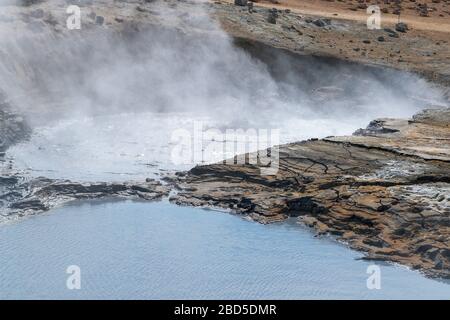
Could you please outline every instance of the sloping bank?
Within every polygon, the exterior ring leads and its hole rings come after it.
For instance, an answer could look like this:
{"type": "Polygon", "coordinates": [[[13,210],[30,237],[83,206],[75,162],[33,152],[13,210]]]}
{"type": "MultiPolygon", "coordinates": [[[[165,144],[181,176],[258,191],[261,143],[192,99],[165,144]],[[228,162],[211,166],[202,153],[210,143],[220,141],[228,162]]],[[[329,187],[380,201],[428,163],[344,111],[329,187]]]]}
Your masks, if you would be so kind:
{"type": "Polygon", "coordinates": [[[229,209],[263,223],[269,223],[295,216],[302,223],[314,228],[320,234],[328,233],[333,234],[353,248],[367,252],[366,259],[377,259],[396,262],[421,270],[428,276],[450,278],[450,109],[424,110],[409,120],[382,119],[371,122],[367,128],[358,130],[353,136],[328,138],[320,140],[298,142],[280,146],[279,172],[274,176],[262,176],[258,167],[253,165],[221,164],[198,166],[186,173],[179,173],[173,183],[181,190],[170,199],[177,204],[199,206],[215,206],[229,209]]]}

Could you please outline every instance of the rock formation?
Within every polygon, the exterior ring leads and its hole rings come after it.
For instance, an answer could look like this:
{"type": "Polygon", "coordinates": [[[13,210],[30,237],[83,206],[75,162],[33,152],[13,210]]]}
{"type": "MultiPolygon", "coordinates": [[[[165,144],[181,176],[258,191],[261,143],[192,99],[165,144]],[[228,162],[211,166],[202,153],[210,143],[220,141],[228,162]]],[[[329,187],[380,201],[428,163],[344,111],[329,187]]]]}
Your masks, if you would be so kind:
{"type": "MultiPolygon", "coordinates": [[[[261,176],[259,166],[247,165],[216,164],[196,167],[186,173],[179,173],[169,181],[180,191],[170,199],[179,204],[225,208],[263,223],[281,221],[289,217],[296,217],[300,222],[313,228],[320,234],[331,233],[353,248],[367,252],[366,259],[379,259],[397,262],[422,270],[429,276],[450,277],[450,109],[422,111],[409,120],[381,119],[371,122],[367,128],[358,130],[353,136],[310,140],[280,146],[279,172],[274,176],[261,176]]],[[[331,19],[258,6],[251,14],[241,6],[219,2],[198,4],[234,38],[287,50],[292,53],[336,58],[364,64],[392,67],[419,73],[448,86],[450,82],[450,71],[447,61],[449,44],[445,33],[433,34],[414,29],[405,33],[406,26],[367,30],[366,25],[351,21],[331,19]],[[354,43],[365,43],[364,48],[354,47],[354,43]]],[[[0,221],[42,212],[68,201],[112,197],[152,200],[167,196],[170,188],[157,181],[114,183],[82,183],[42,178],[27,178],[15,173],[1,172],[0,177],[0,221]]],[[[105,4],[86,1],[79,2],[87,5],[93,13],[83,24],[84,31],[94,27],[116,29],[125,34],[128,28],[134,30],[146,25],[173,28],[172,22],[165,22],[151,1],[119,1],[121,10],[115,10],[116,3],[105,4]]],[[[7,13],[0,15],[4,32],[21,32],[31,27],[36,34],[44,30],[63,35],[68,32],[65,27],[66,10],[50,11],[51,5],[45,1],[23,0],[24,7],[1,8],[7,13]],[[8,13],[22,11],[17,21],[10,21],[8,13]],[[29,23],[29,19],[35,19],[38,23],[29,23]]],[[[11,113],[7,104],[0,96],[0,156],[11,145],[26,137],[29,131],[22,118],[11,113]]],[[[198,32],[203,35],[210,34],[209,26],[193,28],[186,10],[177,17],[182,32],[198,32]]],[[[341,93],[339,88],[324,87],[316,92],[318,100],[341,93]]],[[[191,10],[192,3],[182,1],[174,3],[177,7],[191,10]]]]}
{"type": "Polygon", "coordinates": [[[0,177],[0,223],[26,216],[38,214],[49,210],[59,205],[76,200],[88,200],[104,198],[111,198],[153,200],[158,200],[169,195],[169,188],[163,185],[158,181],[148,179],[144,182],[132,182],[110,183],[103,182],[95,183],[83,183],[64,180],[55,180],[44,178],[27,179],[18,175],[6,175],[0,177]]]}
{"type": "Polygon", "coordinates": [[[396,262],[421,270],[430,276],[450,277],[450,109],[423,111],[409,120],[381,119],[374,121],[365,129],[358,130],[356,135],[345,137],[332,137],[282,145],[279,149],[279,172],[274,176],[262,176],[258,167],[253,165],[217,164],[195,167],[186,174],[180,173],[174,181],[180,191],[170,199],[177,204],[222,207],[247,216],[262,223],[281,221],[289,217],[298,217],[299,222],[314,228],[317,232],[333,234],[353,248],[367,252],[366,259],[378,259],[396,262]]]}

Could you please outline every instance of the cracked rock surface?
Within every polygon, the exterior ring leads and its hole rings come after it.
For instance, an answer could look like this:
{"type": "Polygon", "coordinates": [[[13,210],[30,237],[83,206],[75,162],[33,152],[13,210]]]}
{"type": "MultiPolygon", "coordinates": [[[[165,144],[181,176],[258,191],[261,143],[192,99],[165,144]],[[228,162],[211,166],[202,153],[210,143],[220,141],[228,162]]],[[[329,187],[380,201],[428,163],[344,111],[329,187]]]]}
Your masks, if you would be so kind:
{"type": "Polygon", "coordinates": [[[263,223],[281,221],[289,217],[298,217],[299,222],[314,228],[320,234],[331,233],[353,248],[367,252],[365,259],[375,259],[397,262],[422,271],[428,276],[450,278],[450,121],[450,109],[424,110],[409,120],[380,119],[349,137],[338,137],[287,144],[279,147],[279,170],[275,176],[261,176],[258,166],[247,164],[242,165],[221,163],[196,167],[186,173],[179,173],[173,182],[181,190],[170,199],[178,204],[227,208],[263,223]]]}

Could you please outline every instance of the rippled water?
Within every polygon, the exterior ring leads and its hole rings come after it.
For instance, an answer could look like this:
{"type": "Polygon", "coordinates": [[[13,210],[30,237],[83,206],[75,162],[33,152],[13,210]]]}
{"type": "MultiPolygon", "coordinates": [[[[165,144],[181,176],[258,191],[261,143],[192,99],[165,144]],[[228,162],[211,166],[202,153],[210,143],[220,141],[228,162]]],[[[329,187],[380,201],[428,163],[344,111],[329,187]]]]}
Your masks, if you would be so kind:
{"type": "Polygon", "coordinates": [[[125,201],[127,202],[97,202],[72,205],[54,210],[47,214],[31,218],[19,223],[0,226],[0,299],[29,298],[84,298],[141,299],[184,298],[203,299],[207,298],[260,299],[278,298],[295,299],[311,298],[316,299],[343,298],[357,299],[378,298],[386,299],[395,298],[406,299],[427,298],[450,299],[450,284],[425,278],[421,274],[397,266],[381,264],[381,290],[368,290],[366,285],[368,261],[355,260],[362,256],[328,238],[315,238],[310,231],[291,222],[271,225],[263,225],[243,220],[239,217],[221,212],[176,206],[165,202],[150,203],[125,201]],[[66,267],[77,264],[81,269],[81,290],[67,290],[66,285],[66,267]]]}

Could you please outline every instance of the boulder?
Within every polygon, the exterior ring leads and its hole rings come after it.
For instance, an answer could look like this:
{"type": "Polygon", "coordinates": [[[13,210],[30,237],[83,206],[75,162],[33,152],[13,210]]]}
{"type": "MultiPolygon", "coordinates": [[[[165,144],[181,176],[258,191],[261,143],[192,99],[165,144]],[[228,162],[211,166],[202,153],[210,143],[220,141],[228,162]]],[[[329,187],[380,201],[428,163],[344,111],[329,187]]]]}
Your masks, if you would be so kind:
{"type": "Polygon", "coordinates": [[[399,37],[397,32],[396,32],[393,30],[389,28],[385,28],[384,31],[388,33],[389,37],[397,38],[399,37]]]}
{"type": "Polygon", "coordinates": [[[324,27],[331,24],[331,20],[330,19],[326,19],[322,18],[321,19],[317,19],[311,22],[315,25],[319,27],[324,27]]]}
{"type": "Polygon", "coordinates": [[[104,17],[102,16],[96,16],[96,17],[95,21],[97,25],[103,25],[104,21],[104,17]]]}
{"type": "Polygon", "coordinates": [[[249,14],[250,13],[252,13],[254,9],[254,5],[252,1],[248,1],[247,4],[249,14]]]}
{"type": "Polygon", "coordinates": [[[395,30],[399,32],[405,33],[408,29],[408,27],[406,23],[400,22],[395,25],[395,30]]]}
{"type": "Polygon", "coordinates": [[[247,6],[248,1],[246,0],[235,0],[234,3],[235,5],[242,6],[247,6]]]}
{"type": "Polygon", "coordinates": [[[268,18],[268,22],[272,24],[276,24],[276,21],[278,17],[278,13],[277,9],[273,8],[274,9],[270,9],[269,12],[268,18]]]}

